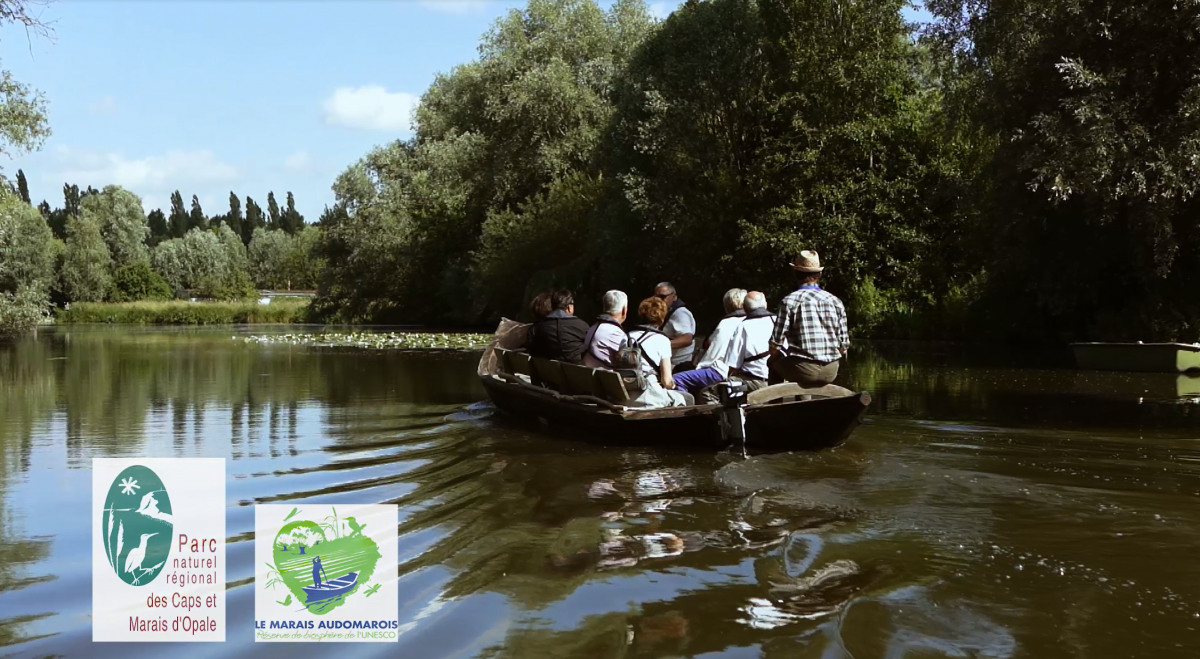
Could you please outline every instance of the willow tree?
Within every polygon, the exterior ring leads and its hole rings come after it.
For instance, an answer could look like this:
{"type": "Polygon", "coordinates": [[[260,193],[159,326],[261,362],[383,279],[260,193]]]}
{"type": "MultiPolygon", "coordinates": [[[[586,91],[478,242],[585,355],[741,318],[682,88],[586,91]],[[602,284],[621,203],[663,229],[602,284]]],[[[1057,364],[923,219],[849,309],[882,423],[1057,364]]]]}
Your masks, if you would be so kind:
{"type": "MultiPolygon", "coordinates": [[[[29,268],[27,264],[43,264],[53,258],[53,243],[42,230],[28,227],[33,215],[13,206],[5,193],[0,200],[0,335],[22,333],[33,329],[46,312],[52,277],[42,265],[29,268]]],[[[0,155],[11,156],[39,149],[50,133],[44,96],[15,79],[9,71],[0,69],[0,155]]],[[[0,25],[15,24],[24,26],[27,31],[43,36],[49,35],[49,28],[29,11],[30,2],[26,0],[0,0],[0,25]]],[[[13,199],[23,203],[14,193],[13,199]]]]}
{"type": "Polygon", "coordinates": [[[518,282],[496,281],[487,260],[497,246],[481,251],[481,235],[518,237],[485,224],[509,223],[509,212],[519,212],[569,175],[592,168],[595,151],[613,111],[608,95],[615,76],[654,23],[641,0],[618,0],[606,12],[593,0],[532,0],[522,9],[509,11],[482,39],[479,59],[437,77],[417,108],[414,138],[379,148],[343,173],[334,189],[345,217],[323,232],[322,250],[329,264],[319,303],[352,316],[371,315],[423,319],[476,320],[488,315],[488,306],[508,311],[517,304],[529,273],[555,264],[531,261],[518,282]]]}

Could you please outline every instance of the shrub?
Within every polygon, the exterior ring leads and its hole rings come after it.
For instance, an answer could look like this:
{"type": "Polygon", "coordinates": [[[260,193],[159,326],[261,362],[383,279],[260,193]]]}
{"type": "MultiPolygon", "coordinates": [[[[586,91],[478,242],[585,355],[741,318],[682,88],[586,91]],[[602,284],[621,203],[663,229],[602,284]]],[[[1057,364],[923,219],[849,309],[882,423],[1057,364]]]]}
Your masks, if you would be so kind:
{"type": "Polygon", "coordinates": [[[151,269],[149,263],[142,261],[118,268],[114,274],[112,287],[108,298],[114,302],[129,302],[145,300],[169,300],[173,298],[173,290],[162,277],[151,269]]]}
{"type": "Polygon", "coordinates": [[[35,330],[37,326],[49,317],[48,310],[48,301],[44,293],[31,289],[24,289],[16,293],[0,293],[0,336],[12,336],[29,333],[35,330]]]}
{"type": "Polygon", "coordinates": [[[303,322],[307,319],[308,300],[276,300],[265,306],[254,301],[244,302],[188,302],[184,301],[108,303],[78,303],[58,312],[57,322],[65,324],[90,323],[113,324],[196,325],[280,323],[292,323],[303,322]]]}

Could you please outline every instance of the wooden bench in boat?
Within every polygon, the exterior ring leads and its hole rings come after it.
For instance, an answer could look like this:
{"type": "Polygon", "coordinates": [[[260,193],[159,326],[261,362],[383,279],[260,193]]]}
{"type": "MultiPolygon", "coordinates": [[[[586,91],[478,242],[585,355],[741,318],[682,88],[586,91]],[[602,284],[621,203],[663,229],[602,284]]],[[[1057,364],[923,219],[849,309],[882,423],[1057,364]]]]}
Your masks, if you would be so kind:
{"type": "Polygon", "coordinates": [[[496,348],[501,379],[543,387],[568,396],[592,397],[613,404],[628,404],[631,398],[621,378],[616,372],[564,363],[539,357],[531,357],[526,353],[496,348]]]}
{"type": "MultiPolygon", "coordinates": [[[[628,405],[630,397],[620,375],[612,370],[590,368],[537,357],[531,357],[525,353],[496,348],[501,379],[516,381],[545,388],[567,396],[580,397],[590,397],[619,405],[628,405]]],[[[819,398],[846,396],[854,392],[836,385],[828,385],[817,388],[805,388],[793,381],[764,387],[747,395],[746,403],[750,405],[762,405],[780,402],[804,401],[819,398]]]]}

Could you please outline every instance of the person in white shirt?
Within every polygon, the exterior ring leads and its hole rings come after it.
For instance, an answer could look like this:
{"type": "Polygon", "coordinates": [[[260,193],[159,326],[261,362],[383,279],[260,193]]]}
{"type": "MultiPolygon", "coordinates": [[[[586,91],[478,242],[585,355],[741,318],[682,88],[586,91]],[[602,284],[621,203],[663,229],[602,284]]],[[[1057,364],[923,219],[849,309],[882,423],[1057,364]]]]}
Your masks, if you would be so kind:
{"type": "Polygon", "coordinates": [[[648,387],[632,401],[644,407],[664,407],[692,405],[695,399],[689,394],[677,390],[672,374],[671,342],[661,329],[667,310],[667,304],[656,296],[644,300],[639,304],[638,313],[641,325],[629,333],[629,342],[638,348],[641,356],[639,363],[648,387]]]}
{"type": "MultiPolygon", "coordinates": [[[[746,295],[743,305],[746,314],[744,319],[739,325],[729,345],[724,361],[728,370],[728,381],[733,382],[743,382],[751,392],[768,386],[768,371],[767,362],[771,347],[770,342],[774,327],[775,318],[767,309],[767,300],[761,292],[751,291],[746,295]]],[[[708,387],[702,393],[703,402],[714,403],[720,400],[714,387],[708,387]]]]}
{"type": "Polygon", "coordinates": [[[726,314],[712,334],[706,339],[706,349],[695,369],[673,374],[677,387],[686,390],[694,395],[699,394],[704,388],[725,380],[728,374],[725,358],[728,352],[729,346],[746,314],[742,307],[746,293],[745,289],[734,288],[726,292],[723,298],[724,307],[726,314]]]}
{"type": "Polygon", "coordinates": [[[661,282],[655,289],[655,297],[663,301],[668,307],[662,331],[669,338],[672,351],[671,360],[675,372],[677,373],[692,369],[693,340],[696,329],[696,320],[683,301],[678,298],[674,286],[668,282],[661,282]]]}

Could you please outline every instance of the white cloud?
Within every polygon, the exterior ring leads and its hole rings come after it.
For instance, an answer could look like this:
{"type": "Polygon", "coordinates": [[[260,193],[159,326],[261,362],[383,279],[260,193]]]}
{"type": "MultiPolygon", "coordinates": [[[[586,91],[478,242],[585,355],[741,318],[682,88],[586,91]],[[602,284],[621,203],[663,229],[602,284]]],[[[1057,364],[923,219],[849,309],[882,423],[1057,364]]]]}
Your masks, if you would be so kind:
{"type": "Polygon", "coordinates": [[[120,185],[143,197],[146,206],[152,208],[162,204],[158,200],[178,188],[189,201],[191,195],[212,186],[234,182],[239,179],[239,172],[234,166],[221,160],[210,150],[189,151],[170,151],[163,155],[153,155],[140,158],[130,158],[118,153],[94,153],[77,151],[67,147],[59,147],[55,154],[60,166],[57,172],[51,175],[52,180],[65,181],[85,187],[89,185],[98,188],[111,184],[120,185]]]}
{"type": "Polygon", "coordinates": [[[117,108],[114,97],[111,95],[105,95],[104,97],[95,103],[91,104],[87,108],[89,112],[97,114],[114,114],[117,108]]]}
{"type": "Polygon", "coordinates": [[[419,4],[435,11],[446,13],[459,15],[475,13],[482,13],[490,2],[490,0],[418,0],[419,4]]]}
{"type": "Polygon", "coordinates": [[[285,158],[283,165],[284,169],[291,171],[297,172],[305,170],[312,162],[311,156],[305,151],[299,151],[285,158]]]}
{"type": "Polygon", "coordinates": [[[336,89],[323,105],[324,121],[329,124],[362,129],[399,131],[406,132],[410,131],[412,113],[419,100],[417,96],[401,92],[388,92],[384,87],[377,85],[367,85],[358,88],[344,87],[336,89]]]}

